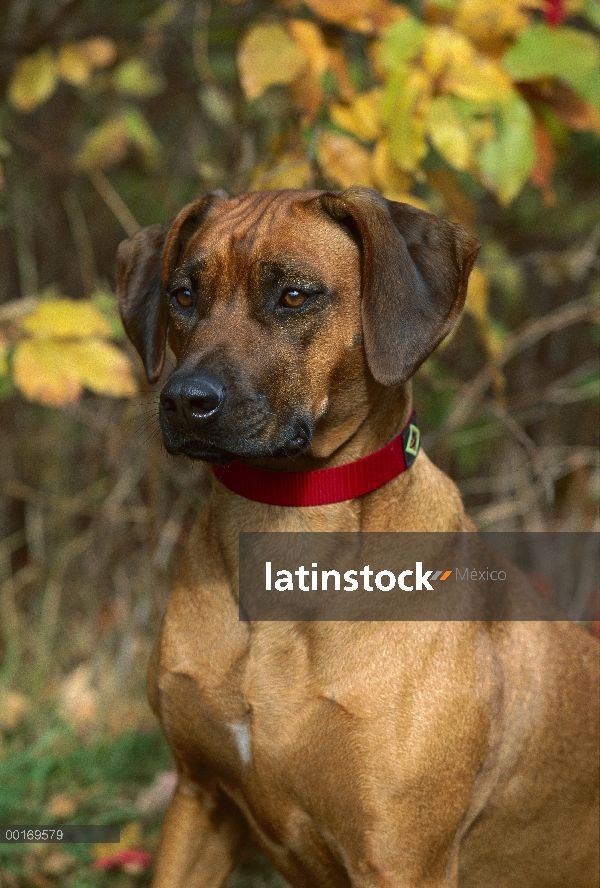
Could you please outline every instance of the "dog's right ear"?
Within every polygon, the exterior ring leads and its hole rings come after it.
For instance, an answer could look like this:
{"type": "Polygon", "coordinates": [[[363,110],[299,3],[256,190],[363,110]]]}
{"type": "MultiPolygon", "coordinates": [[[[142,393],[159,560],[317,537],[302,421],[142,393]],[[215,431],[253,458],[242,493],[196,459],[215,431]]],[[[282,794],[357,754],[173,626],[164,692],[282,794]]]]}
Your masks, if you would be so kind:
{"type": "Polygon", "coordinates": [[[120,244],[118,250],[118,272],[117,293],[119,308],[125,331],[143,360],[147,378],[150,383],[156,382],[163,368],[168,318],[166,299],[162,298],[161,275],[161,258],[171,223],[163,223],[144,228],[120,244]]]}
{"type": "Polygon", "coordinates": [[[148,380],[152,384],[158,380],[163,368],[168,322],[168,307],[163,291],[163,287],[170,273],[177,263],[190,237],[198,228],[216,202],[227,197],[223,191],[214,191],[186,206],[171,223],[157,224],[141,230],[120,244],[118,251],[118,276],[117,293],[120,313],[126,333],[142,358],[148,380]]]}

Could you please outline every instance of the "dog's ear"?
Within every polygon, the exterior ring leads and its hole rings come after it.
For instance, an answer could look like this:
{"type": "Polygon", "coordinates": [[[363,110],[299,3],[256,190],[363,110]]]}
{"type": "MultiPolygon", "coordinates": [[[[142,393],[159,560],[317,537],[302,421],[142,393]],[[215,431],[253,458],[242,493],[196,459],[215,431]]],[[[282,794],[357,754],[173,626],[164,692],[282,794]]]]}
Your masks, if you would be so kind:
{"type": "Polygon", "coordinates": [[[165,242],[170,228],[170,223],[153,225],[140,231],[120,244],[118,250],[118,273],[117,292],[119,308],[125,331],[142,358],[148,380],[153,384],[159,377],[163,366],[168,318],[166,301],[162,298],[161,277],[161,259],[165,242]]]}
{"type": "Polygon", "coordinates": [[[369,188],[354,186],[338,194],[327,193],[318,198],[329,216],[348,226],[358,237],[362,258],[362,320],[365,353],[369,367],[375,379],[382,384],[392,386],[408,380],[420,365],[450,331],[458,318],[465,300],[468,278],[480,245],[475,239],[459,226],[408,205],[387,200],[369,188]]]}
{"type": "Polygon", "coordinates": [[[168,323],[167,303],[163,293],[163,286],[171,271],[176,265],[190,237],[203,221],[211,207],[219,200],[228,197],[224,192],[215,191],[195,201],[184,208],[172,222],[154,225],[143,229],[121,243],[118,249],[118,274],[117,293],[120,313],[127,334],[142,358],[148,380],[152,384],[158,380],[163,367],[168,323]]]}

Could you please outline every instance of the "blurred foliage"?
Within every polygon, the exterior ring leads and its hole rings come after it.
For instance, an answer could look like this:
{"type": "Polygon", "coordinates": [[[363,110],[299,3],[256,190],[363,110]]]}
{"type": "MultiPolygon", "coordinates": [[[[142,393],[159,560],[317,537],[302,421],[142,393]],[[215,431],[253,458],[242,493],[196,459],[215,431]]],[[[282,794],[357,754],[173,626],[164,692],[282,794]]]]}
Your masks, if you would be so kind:
{"type": "MultiPolygon", "coordinates": [[[[156,394],[141,377],[140,364],[123,335],[114,299],[116,245],[141,226],[172,218],[187,201],[217,186],[236,193],[253,188],[342,188],[358,182],[459,222],[476,234],[483,246],[470,284],[465,315],[454,333],[420,369],[413,386],[426,450],[457,480],[470,515],[483,529],[598,530],[599,267],[598,178],[600,8],[597,0],[309,0],[6,0],[0,7],[0,670],[0,819],[72,816],[119,817],[142,828],[142,846],[153,850],[159,814],[139,813],[139,794],[167,761],[144,701],[143,674],[176,558],[207,493],[203,467],[168,458],[160,447],[156,394]]],[[[0,886],[148,885],[148,874],[93,870],[94,849],[82,848],[76,863],[22,846],[0,873],[0,886]]],[[[282,885],[252,853],[232,877],[230,886],[282,885]]]]}
{"type": "MultiPolygon", "coordinates": [[[[483,235],[479,207],[487,194],[509,206],[530,182],[548,207],[555,202],[554,172],[573,132],[600,133],[600,52],[597,0],[437,0],[408,4],[379,0],[248,2],[148,2],[99,4],[90,0],[7,2],[3,15],[3,61],[0,71],[0,144],[7,174],[3,198],[4,239],[10,258],[3,276],[7,293],[32,297],[49,284],[72,296],[90,296],[105,280],[117,221],[128,234],[147,221],[171,216],[194,193],[220,184],[230,188],[344,187],[358,182],[378,189],[386,196],[445,213],[483,235]],[[113,215],[110,229],[98,198],[113,215]]],[[[136,388],[123,360],[101,336],[39,334],[22,342],[26,319],[5,329],[0,344],[1,393],[11,391],[10,377],[26,398],[56,407],[73,401],[85,387],[104,395],[131,396],[136,388]]],[[[467,303],[490,359],[496,357],[503,329],[490,318],[485,265],[474,277],[467,303]]],[[[59,299],[43,308],[64,315],[67,303],[59,299]]],[[[74,331],[81,307],[71,303],[74,331]]]]}

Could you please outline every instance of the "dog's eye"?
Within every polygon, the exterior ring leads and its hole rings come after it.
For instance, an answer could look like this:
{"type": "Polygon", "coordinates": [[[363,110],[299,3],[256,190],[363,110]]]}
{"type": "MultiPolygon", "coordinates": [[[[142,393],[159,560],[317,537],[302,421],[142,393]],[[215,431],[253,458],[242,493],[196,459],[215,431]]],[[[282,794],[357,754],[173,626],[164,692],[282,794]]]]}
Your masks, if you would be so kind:
{"type": "Polygon", "coordinates": [[[281,304],[289,308],[299,308],[307,299],[309,295],[296,289],[289,289],[284,291],[280,300],[281,304]]]}
{"type": "Polygon", "coordinates": [[[189,308],[193,303],[193,294],[187,287],[178,287],[173,289],[170,294],[171,298],[175,299],[179,306],[183,308],[189,308]]]}

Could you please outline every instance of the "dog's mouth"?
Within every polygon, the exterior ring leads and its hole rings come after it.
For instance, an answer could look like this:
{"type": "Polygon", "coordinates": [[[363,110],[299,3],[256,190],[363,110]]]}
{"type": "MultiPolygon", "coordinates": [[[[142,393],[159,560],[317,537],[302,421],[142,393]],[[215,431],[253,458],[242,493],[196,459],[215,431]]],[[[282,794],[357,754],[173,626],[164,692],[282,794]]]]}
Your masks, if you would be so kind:
{"type": "Polygon", "coordinates": [[[308,422],[297,419],[290,434],[281,437],[275,442],[250,441],[241,436],[239,441],[225,447],[206,436],[192,436],[188,434],[180,434],[161,423],[165,448],[172,455],[182,454],[192,459],[204,461],[216,465],[223,465],[235,461],[245,461],[269,459],[294,458],[306,451],[312,441],[312,430],[308,422]]]}

